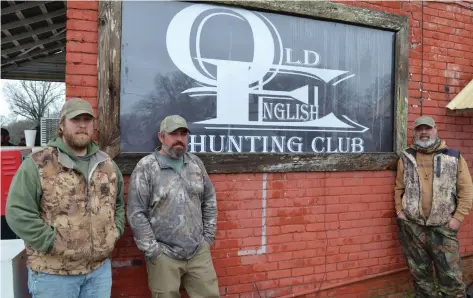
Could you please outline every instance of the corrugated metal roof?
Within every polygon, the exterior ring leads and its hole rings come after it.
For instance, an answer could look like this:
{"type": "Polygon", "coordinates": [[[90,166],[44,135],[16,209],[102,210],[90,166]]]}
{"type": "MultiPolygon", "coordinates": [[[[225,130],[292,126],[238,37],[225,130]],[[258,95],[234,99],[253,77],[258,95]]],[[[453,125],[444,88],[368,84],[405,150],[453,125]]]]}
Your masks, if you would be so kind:
{"type": "Polygon", "coordinates": [[[458,110],[473,109],[473,81],[472,79],[465,87],[461,92],[456,95],[453,99],[447,106],[450,110],[458,110]]]}
{"type": "Polygon", "coordinates": [[[65,1],[1,1],[1,78],[6,79],[65,81],[65,62],[66,28],[66,8],[65,1]]]}

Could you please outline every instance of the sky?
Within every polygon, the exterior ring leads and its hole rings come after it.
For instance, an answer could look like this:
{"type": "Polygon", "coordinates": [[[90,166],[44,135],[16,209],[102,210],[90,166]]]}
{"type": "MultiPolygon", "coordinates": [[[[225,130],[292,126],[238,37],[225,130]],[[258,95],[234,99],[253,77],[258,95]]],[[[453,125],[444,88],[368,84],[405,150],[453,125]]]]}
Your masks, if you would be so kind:
{"type": "Polygon", "coordinates": [[[5,97],[3,91],[4,82],[9,81],[7,80],[0,79],[0,115],[7,116],[8,116],[9,112],[9,108],[7,102],[6,104],[5,97]]]}

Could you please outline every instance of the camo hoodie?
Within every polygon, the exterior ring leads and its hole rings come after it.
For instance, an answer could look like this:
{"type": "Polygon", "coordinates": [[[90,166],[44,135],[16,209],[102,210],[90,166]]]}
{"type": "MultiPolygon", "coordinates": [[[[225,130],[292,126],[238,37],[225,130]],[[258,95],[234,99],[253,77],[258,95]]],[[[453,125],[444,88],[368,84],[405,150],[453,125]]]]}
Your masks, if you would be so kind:
{"type": "Polygon", "coordinates": [[[139,249],[144,252],[147,258],[152,259],[163,253],[175,259],[184,260],[190,259],[198,250],[204,240],[210,244],[215,240],[217,213],[217,207],[215,191],[201,160],[193,154],[186,153],[183,158],[184,165],[180,175],[175,171],[169,163],[159,157],[159,152],[155,152],[140,160],[131,175],[128,194],[127,209],[127,215],[129,223],[133,231],[135,241],[139,249]]]}
{"type": "Polygon", "coordinates": [[[14,177],[9,193],[6,210],[6,219],[12,230],[25,241],[28,258],[27,266],[33,270],[52,274],[65,275],[85,274],[99,267],[111,256],[115,243],[124,231],[123,179],[119,170],[107,154],[98,150],[96,143],[89,145],[86,161],[80,161],[65,145],[59,137],[46,148],[32,154],[24,161],[14,177]]]}

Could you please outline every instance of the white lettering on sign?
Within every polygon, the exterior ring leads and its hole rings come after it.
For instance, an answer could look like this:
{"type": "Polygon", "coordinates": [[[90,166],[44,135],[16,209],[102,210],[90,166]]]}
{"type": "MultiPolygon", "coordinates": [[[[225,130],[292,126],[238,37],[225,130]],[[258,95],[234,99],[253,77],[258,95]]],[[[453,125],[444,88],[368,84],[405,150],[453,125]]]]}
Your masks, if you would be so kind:
{"type": "MultiPolygon", "coordinates": [[[[233,153],[242,152],[243,146],[250,146],[250,152],[269,153],[302,153],[302,149],[305,143],[304,137],[292,137],[288,138],[285,136],[259,136],[209,135],[190,135],[189,148],[189,152],[212,152],[217,153],[224,152],[233,153]],[[218,139],[218,145],[216,142],[218,139]]],[[[340,137],[336,138],[328,137],[316,137],[309,141],[311,149],[315,153],[364,153],[364,140],[359,137],[349,138],[351,137],[340,137]]]]}
{"type": "MultiPolygon", "coordinates": [[[[308,83],[291,90],[270,90],[265,86],[279,75],[301,76],[335,86],[341,81],[356,76],[345,70],[317,68],[322,58],[316,51],[309,49],[296,49],[284,47],[279,32],[272,22],[261,13],[230,7],[216,7],[204,4],[193,4],[181,10],[172,19],[166,32],[166,45],[169,56],[177,68],[196,82],[198,86],[187,89],[181,92],[191,97],[208,96],[216,96],[216,118],[193,122],[194,125],[202,125],[204,129],[221,130],[228,130],[230,124],[233,129],[248,130],[285,131],[306,131],[362,133],[369,129],[344,115],[339,118],[332,112],[321,116],[319,105],[319,88],[308,83]],[[254,49],[252,61],[242,61],[218,59],[214,57],[202,57],[200,41],[202,31],[207,21],[216,16],[220,16],[237,19],[247,23],[251,29],[254,49]],[[255,96],[258,110],[255,117],[250,117],[249,99],[255,96]]],[[[288,140],[264,139],[249,138],[250,147],[256,150],[257,142],[267,143],[263,148],[268,152],[292,150],[297,150],[296,139],[291,140],[291,150],[287,147],[288,140]],[[273,151],[273,143],[277,145],[273,151]]],[[[218,142],[227,144],[227,149],[206,147],[212,152],[240,152],[241,148],[240,143],[248,141],[246,137],[226,136],[226,139],[218,142]]],[[[347,150],[333,145],[327,145],[326,150],[334,153],[347,150]]],[[[348,150],[361,150],[362,144],[357,143],[348,150]]],[[[190,141],[195,146],[202,148],[201,143],[190,141]]],[[[209,136],[208,142],[215,145],[215,140],[209,136]]]]}

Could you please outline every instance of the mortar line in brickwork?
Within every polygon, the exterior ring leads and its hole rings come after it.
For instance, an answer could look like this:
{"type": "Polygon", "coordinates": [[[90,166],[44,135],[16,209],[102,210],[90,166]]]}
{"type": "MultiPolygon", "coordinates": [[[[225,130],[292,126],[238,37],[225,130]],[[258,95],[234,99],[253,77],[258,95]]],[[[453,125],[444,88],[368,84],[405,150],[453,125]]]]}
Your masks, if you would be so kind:
{"type": "Polygon", "coordinates": [[[238,256],[257,255],[266,254],[266,226],[267,192],[267,179],[268,175],[267,173],[263,173],[262,184],[262,229],[261,242],[261,246],[259,249],[243,250],[238,251],[238,256]]]}
{"type": "MultiPolygon", "coordinates": [[[[323,200],[324,206],[323,219],[325,238],[324,263],[324,274],[318,288],[316,292],[316,298],[319,296],[322,286],[324,283],[326,278],[327,272],[327,252],[328,246],[327,225],[326,219],[327,207],[327,191],[326,186],[327,176],[327,172],[324,172],[323,179],[323,200]]],[[[316,280],[315,282],[315,289],[316,287],[316,280]]]]}
{"type": "MultiPolygon", "coordinates": [[[[354,284],[377,278],[385,277],[389,275],[395,274],[409,270],[405,267],[403,268],[395,269],[388,271],[371,275],[347,281],[342,282],[335,284],[324,286],[316,290],[314,289],[288,295],[279,297],[280,298],[291,298],[304,296],[316,293],[316,297],[320,292],[351,285],[354,284]]],[[[463,259],[470,258],[468,257],[473,257],[473,253],[468,253],[460,257],[463,259]]]]}
{"type": "Polygon", "coordinates": [[[424,92],[423,85],[424,75],[423,77],[424,71],[424,3],[425,2],[421,1],[421,41],[422,47],[421,66],[421,77],[420,88],[421,94],[420,103],[421,112],[420,110],[420,115],[423,116],[423,112],[424,92]]]}

